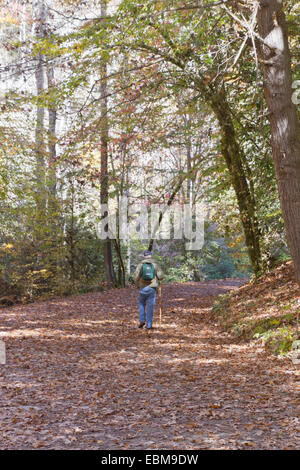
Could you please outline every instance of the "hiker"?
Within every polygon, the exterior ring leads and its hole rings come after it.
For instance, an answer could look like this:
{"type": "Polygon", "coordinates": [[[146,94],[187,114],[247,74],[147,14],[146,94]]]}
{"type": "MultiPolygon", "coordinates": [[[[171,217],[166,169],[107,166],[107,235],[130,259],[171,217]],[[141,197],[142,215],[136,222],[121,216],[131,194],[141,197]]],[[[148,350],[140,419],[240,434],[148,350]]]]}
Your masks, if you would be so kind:
{"type": "Polygon", "coordinates": [[[139,300],[138,298],[139,306],[140,322],[138,327],[142,329],[147,321],[146,327],[148,329],[152,329],[153,313],[156,296],[156,292],[160,282],[164,277],[160,267],[153,259],[150,251],[145,251],[143,260],[137,267],[134,276],[134,282],[137,287],[140,288],[139,293],[139,300]],[[147,320],[145,310],[147,304],[147,320]]]}

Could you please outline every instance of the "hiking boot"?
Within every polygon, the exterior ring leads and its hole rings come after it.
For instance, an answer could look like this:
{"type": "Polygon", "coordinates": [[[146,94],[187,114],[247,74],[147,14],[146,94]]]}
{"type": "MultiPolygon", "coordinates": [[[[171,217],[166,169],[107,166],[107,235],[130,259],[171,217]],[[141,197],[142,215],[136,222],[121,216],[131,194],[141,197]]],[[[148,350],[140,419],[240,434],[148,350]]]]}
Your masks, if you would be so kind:
{"type": "Polygon", "coordinates": [[[154,328],[152,325],[151,327],[147,327],[147,330],[153,330],[154,328]]]}
{"type": "Polygon", "coordinates": [[[145,322],[140,322],[138,328],[143,328],[145,324],[145,322]]]}

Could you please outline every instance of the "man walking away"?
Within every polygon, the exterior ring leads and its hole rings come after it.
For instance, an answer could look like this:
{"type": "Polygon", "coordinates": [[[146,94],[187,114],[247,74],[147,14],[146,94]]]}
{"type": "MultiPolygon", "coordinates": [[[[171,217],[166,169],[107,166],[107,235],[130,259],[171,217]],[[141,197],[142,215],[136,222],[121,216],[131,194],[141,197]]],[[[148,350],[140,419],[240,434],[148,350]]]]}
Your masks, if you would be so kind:
{"type": "Polygon", "coordinates": [[[153,314],[157,288],[159,287],[159,283],[164,277],[160,267],[153,259],[150,251],[145,251],[143,260],[137,267],[134,276],[135,285],[139,288],[139,299],[138,297],[140,319],[139,328],[142,328],[146,322],[146,305],[147,307],[147,329],[152,329],[153,314]]]}

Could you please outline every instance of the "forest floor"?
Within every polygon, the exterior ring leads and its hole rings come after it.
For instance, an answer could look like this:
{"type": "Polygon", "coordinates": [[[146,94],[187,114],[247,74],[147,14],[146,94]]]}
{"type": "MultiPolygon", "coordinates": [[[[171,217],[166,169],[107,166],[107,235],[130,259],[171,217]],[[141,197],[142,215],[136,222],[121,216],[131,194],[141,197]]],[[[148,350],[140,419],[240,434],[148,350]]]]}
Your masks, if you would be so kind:
{"type": "Polygon", "coordinates": [[[211,307],[216,297],[238,287],[242,281],[230,280],[163,285],[163,322],[159,328],[158,302],[156,307],[154,331],[138,330],[137,290],[130,288],[50,300],[27,305],[18,305],[0,310],[0,339],[6,342],[7,365],[0,365],[0,449],[273,449],[295,449],[299,447],[299,391],[297,387],[298,369],[290,359],[272,356],[256,343],[234,338],[220,328],[211,314],[211,307]]]}

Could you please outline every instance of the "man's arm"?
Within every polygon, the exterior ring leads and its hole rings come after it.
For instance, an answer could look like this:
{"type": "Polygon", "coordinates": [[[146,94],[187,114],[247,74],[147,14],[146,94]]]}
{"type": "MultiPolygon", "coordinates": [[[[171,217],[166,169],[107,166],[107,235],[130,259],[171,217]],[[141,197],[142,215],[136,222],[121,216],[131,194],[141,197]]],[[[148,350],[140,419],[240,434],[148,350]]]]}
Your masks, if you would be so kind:
{"type": "Polygon", "coordinates": [[[159,281],[162,281],[164,277],[164,274],[161,268],[157,263],[156,265],[156,275],[159,281]]]}

